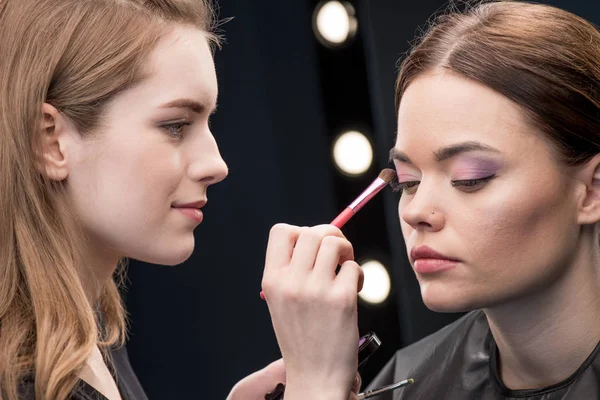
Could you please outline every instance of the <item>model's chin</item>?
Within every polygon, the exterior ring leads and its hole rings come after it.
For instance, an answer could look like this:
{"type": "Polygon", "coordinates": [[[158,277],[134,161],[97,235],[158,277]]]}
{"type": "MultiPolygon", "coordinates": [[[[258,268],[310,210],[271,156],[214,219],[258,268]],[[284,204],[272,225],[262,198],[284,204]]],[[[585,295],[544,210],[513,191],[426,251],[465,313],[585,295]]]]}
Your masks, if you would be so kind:
{"type": "Polygon", "coordinates": [[[445,313],[467,312],[476,309],[480,308],[477,301],[475,301],[466,293],[448,285],[438,282],[428,282],[424,283],[420,283],[421,290],[421,294],[424,304],[431,310],[436,312],[445,313]]]}

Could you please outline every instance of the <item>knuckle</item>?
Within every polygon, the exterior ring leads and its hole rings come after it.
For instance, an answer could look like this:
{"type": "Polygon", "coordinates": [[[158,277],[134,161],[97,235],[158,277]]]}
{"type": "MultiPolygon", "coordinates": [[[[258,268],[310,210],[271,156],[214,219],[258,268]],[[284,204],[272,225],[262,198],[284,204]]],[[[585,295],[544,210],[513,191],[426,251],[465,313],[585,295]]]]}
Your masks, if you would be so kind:
{"type": "Polygon", "coordinates": [[[314,228],[306,227],[302,227],[300,231],[300,237],[304,239],[307,239],[312,241],[316,241],[321,240],[322,235],[314,228]]]}
{"type": "Polygon", "coordinates": [[[345,237],[340,229],[330,224],[321,224],[323,225],[318,225],[317,227],[322,234],[324,236],[328,236],[345,237]]]}
{"type": "Polygon", "coordinates": [[[280,290],[280,294],[283,299],[288,302],[296,303],[300,301],[302,297],[302,292],[297,285],[288,284],[283,286],[278,290],[280,290]]]}
{"type": "Polygon", "coordinates": [[[266,293],[268,293],[273,292],[274,288],[278,287],[277,286],[274,281],[273,278],[269,277],[264,277],[262,280],[261,284],[262,290],[266,293]]]}
{"type": "Polygon", "coordinates": [[[360,275],[363,273],[362,269],[356,261],[352,260],[348,260],[341,264],[341,268],[343,268],[347,273],[351,273],[356,276],[360,275]]]}
{"type": "Polygon", "coordinates": [[[277,236],[285,229],[285,224],[278,223],[278,224],[273,225],[270,230],[269,235],[270,238],[277,236]]]}
{"type": "Polygon", "coordinates": [[[333,236],[327,236],[322,239],[321,244],[322,247],[327,248],[334,249],[338,249],[341,245],[342,238],[341,240],[340,238],[333,236]]]}
{"type": "Polygon", "coordinates": [[[334,236],[327,236],[322,240],[321,245],[323,247],[329,249],[338,253],[344,253],[353,254],[354,250],[352,244],[346,239],[334,236]]]}
{"type": "Polygon", "coordinates": [[[306,233],[311,235],[313,237],[321,240],[326,237],[332,236],[337,237],[344,237],[340,229],[332,225],[328,224],[323,224],[315,226],[306,228],[306,233]]]}
{"type": "Polygon", "coordinates": [[[288,224],[282,223],[278,223],[273,226],[272,226],[270,230],[269,237],[272,237],[284,235],[288,235],[296,231],[298,228],[288,224]]]}
{"type": "Polygon", "coordinates": [[[330,295],[328,301],[333,307],[339,310],[347,312],[352,311],[357,308],[357,297],[356,293],[352,293],[352,291],[348,290],[333,290],[330,295]]]}
{"type": "Polygon", "coordinates": [[[318,285],[310,285],[310,288],[306,289],[305,292],[307,299],[308,299],[312,302],[321,302],[326,298],[327,292],[326,288],[321,285],[316,284],[318,285]]]}
{"type": "Polygon", "coordinates": [[[307,303],[314,303],[318,302],[320,297],[319,292],[320,291],[313,289],[309,289],[311,290],[307,290],[303,293],[304,299],[307,303]]]}
{"type": "Polygon", "coordinates": [[[362,385],[362,379],[361,375],[357,372],[357,374],[356,374],[352,384],[352,389],[356,394],[359,391],[362,385]]]}
{"type": "Polygon", "coordinates": [[[343,249],[349,253],[353,254],[354,252],[353,246],[352,243],[347,240],[344,239],[342,245],[343,249]]]}

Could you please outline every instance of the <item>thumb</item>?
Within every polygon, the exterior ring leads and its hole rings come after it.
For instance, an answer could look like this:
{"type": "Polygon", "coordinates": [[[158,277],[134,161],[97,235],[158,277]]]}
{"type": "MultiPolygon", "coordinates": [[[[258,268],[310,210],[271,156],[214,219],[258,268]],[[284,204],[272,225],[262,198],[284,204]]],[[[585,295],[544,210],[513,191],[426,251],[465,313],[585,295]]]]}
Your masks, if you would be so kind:
{"type": "Polygon", "coordinates": [[[362,379],[358,371],[353,381],[351,391],[356,394],[359,393],[362,385],[362,379]]]}
{"type": "Polygon", "coordinates": [[[285,369],[283,359],[279,359],[264,368],[249,375],[238,382],[233,388],[226,400],[264,400],[265,394],[272,391],[278,383],[285,383],[285,369]]]}
{"type": "Polygon", "coordinates": [[[273,387],[278,383],[286,383],[286,375],[284,363],[283,359],[280,359],[274,362],[273,362],[261,370],[256,373],[263,373],[265,381],[274,382],[273,387]]]}

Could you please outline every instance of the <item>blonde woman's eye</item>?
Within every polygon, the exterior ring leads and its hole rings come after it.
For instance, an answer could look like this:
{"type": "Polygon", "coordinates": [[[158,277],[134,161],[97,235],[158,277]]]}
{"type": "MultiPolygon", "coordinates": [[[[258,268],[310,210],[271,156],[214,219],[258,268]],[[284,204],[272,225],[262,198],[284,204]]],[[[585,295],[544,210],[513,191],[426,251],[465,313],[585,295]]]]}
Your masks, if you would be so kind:
{"type": "Polygon", "coordinates": [[[185,126],[189,126],[193,123],[189,121],[181,121],[177,122],[167,123],[160,126],[172,137],[177,138],[182,138],[183,136],[183,130],[185,126]]]}

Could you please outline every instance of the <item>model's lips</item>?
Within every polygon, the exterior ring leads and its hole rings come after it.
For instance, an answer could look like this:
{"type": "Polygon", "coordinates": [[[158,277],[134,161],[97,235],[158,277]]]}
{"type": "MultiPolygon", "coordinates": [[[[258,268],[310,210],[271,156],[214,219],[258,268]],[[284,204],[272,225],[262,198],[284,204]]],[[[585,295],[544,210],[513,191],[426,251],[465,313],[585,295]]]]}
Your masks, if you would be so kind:
{"type": "Polygon", "coordinates": [[[416,272],[420,274],[427,274],[451,269],[455,267],[461,260],[452,257],[446,256],[425,245],[417,247],[413,247],[410,252],[410,258],[416,272]]]}

